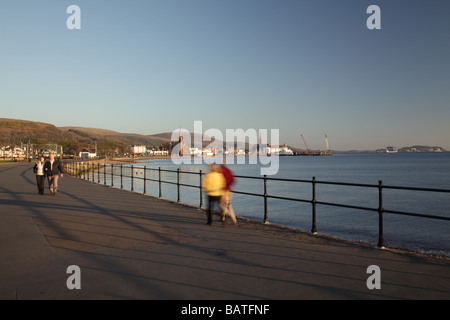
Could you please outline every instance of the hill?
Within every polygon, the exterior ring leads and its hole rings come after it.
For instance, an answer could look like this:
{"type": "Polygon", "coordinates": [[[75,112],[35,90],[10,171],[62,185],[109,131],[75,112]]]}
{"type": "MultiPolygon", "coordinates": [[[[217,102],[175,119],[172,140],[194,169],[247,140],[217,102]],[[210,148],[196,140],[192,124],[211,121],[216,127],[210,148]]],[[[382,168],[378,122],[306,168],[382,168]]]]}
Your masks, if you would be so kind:
{"type": "Polygon", "coordinates": [[[22,120],[0,118],[0,145],[19,145],[23,142],[29,141],[35,144],[56,143],[60,141],[67,141],[76,140],[77,138],[73,133],[64,131],[59,129],[52,124],[22,120]]]}
{"type": "Polygon", "coordinates": [[[115,131],[103,129],[78,127],[57,127],[51,124],[46,123],[23,120],[0,118],[0,146],[11,146],[18,145],[29,142],[37,146],[56,143],[62,145],[65,154],[77,155],[79,151],[85,148],[93,148],[96,142],[99,151],[99,155],[105,155],[129,152],[130,145],[145,145],[148,147],[167,147],[170,143],[170,137],[162,136],[141,135],[132,133],[120,133],[115,131]]]}

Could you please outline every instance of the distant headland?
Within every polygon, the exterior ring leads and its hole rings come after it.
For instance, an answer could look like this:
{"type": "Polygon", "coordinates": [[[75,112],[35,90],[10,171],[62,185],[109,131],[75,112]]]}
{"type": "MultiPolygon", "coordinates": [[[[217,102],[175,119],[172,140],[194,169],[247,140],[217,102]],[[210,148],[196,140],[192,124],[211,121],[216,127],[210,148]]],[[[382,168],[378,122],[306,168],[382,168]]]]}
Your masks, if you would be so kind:
{"type": "MultiPolygon", "coordinates": [[[[96,147],[99,152],[98,156],[111,156],[130,153],[130,146],[145,146],[149,149],[158,150],[169,150],[179,142],[171,140],[171,132],[147,135],[132,133],[122,133],[111,130],[92,128],[71,126],[61,127],[46,123],[16,119],[0,118],[0,148],[8,148],[20,147],[27,143],[35,145],[57,144],[63,149],[64,154],[76,156],[84,149],[91,149],[96,147]]],[[[371,150],[331,150],[332,154],[349,153],[376,153],[384,152],[388,153],[407,152],[448,152],[440,146],[433,146],[413,145],[415,146],[396,148],[389,146],[383,149],[371,150]]],[[[296,147],[288,146],[293,151],[299,153],[305,152],[307,150],[296,147]]]]}

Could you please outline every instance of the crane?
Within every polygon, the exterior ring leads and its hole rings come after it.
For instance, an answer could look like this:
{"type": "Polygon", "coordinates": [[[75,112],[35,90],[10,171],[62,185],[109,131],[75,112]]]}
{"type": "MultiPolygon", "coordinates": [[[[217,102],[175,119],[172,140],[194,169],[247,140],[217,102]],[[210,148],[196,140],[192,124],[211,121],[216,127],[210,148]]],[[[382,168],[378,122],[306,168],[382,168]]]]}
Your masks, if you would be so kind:
{"type": "Polygon", "coordinates": [[[328,139],[326,134],[325,133],[326,146],[327,148],[326,155],[331,155],[331,151],[329,147],[328,139]]]}
{"type": "Polygon", "coordinates": [[[307,149],[308,153],[308,154],[312,154],[312,153],[309,148],[302,134],[301,133],[301,137],[307,149]]]}

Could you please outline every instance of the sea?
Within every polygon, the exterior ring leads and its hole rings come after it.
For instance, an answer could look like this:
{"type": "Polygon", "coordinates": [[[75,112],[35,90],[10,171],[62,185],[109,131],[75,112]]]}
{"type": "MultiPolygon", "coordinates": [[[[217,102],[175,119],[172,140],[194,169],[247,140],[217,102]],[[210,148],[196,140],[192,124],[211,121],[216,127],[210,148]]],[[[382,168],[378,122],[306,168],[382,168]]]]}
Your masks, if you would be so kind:
{"type": "MultiPolygon", "coordinates": [[[[316,180],[316,201],[374,208],[378,208],[379,200],[377,185],[381,179],[383,186],[443,189],[450,190],[450,153],[395,153],[357,154],[334,154],[330,156],[280,156],[278,173],[267,177],[267,195],[307,200],[312,200],[312,183],[300,182],[289,182],[272,179],[316,180]],[[320,182],[336,182],[374,185],[374,187],[362,187],[325,184],[320,182]]],[[[403,248],[419,252],[450,256],[450,221],[402,215],[390,213],[383,213],[383,226],[385,247],[403,248]]],[[[180,202],[195,206],[200,206],[199,175],[192,172],[208,172],[207,164],[174,164],[171,159],[150,159],[133,163],[133,191],[143,192],[143,168],[146,167],[146,178],[158,180],[158,168],[161,168],[161,179],[172,183],[163,183],[161,188],[162,198],[174,201],[178,201],[177,182],[177,173],[164,171],[180,169],[180,183],[188,186],[180,186],[180,202]]],[[[378,241],[378,213],[374,211],[353,209],[326,205],[316,205],[316,225],[318,233],[332,236],[347,240],[377,245],[378,241]]],[[[450,217],[450,193],[387,189],[383,190],[383,209],[446,217],[450,217]]],[[[308,203],[268,198],[267,203],[267,215],[269,223],[310,231],[312,226],[312,204],[308,203]]],[[[251,193],[260,195],[264,194],[264,181],[261,177],[261,168],[269,165],[251,163],[247,156],[244,163],[227,164],[237,178],[232,191],[251,193]]],[[[264,221],[264,197],[233,193],[232,205],[237,216],[264,221]]],[[[158,181],[146,181],[146,194],[159,197],[158,181]]],[[[131,178],[123,178],[123,189],[131,189],[131,178]]],[[[131,165],[123,165],[123,175],[131,176],[131,165]]],[[[119,176],[114,176],[115,187],[120,186],[119,176]]],[[[206,196],[203,195],[203,205],[206,206],[206,196]]],[[[120,174],[115,167],[114,174],[120,174]]]]}

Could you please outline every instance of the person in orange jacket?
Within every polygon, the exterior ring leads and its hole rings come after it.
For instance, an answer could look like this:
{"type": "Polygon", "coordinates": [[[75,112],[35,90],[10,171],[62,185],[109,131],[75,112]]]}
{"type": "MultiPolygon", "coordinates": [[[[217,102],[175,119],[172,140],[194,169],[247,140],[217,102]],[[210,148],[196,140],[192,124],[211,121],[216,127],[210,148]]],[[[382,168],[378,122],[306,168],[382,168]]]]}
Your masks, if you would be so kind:
{"type": "MultiPolygon", "coordinates": [[[[203,181],[203,185],[202,186],[204,190],[208,197],[207,223],[210,225],[212,224],[212,215],[211,210],[213,205],[216,204],[220,207],[220,202],[223,195],[226,184],[225,179],[219,168],[212,163],[209,167],[209,171],[206,175],[203,181]]],[[[223,214],[222,209],[221,211],[221,217],[223,214]]]]}

